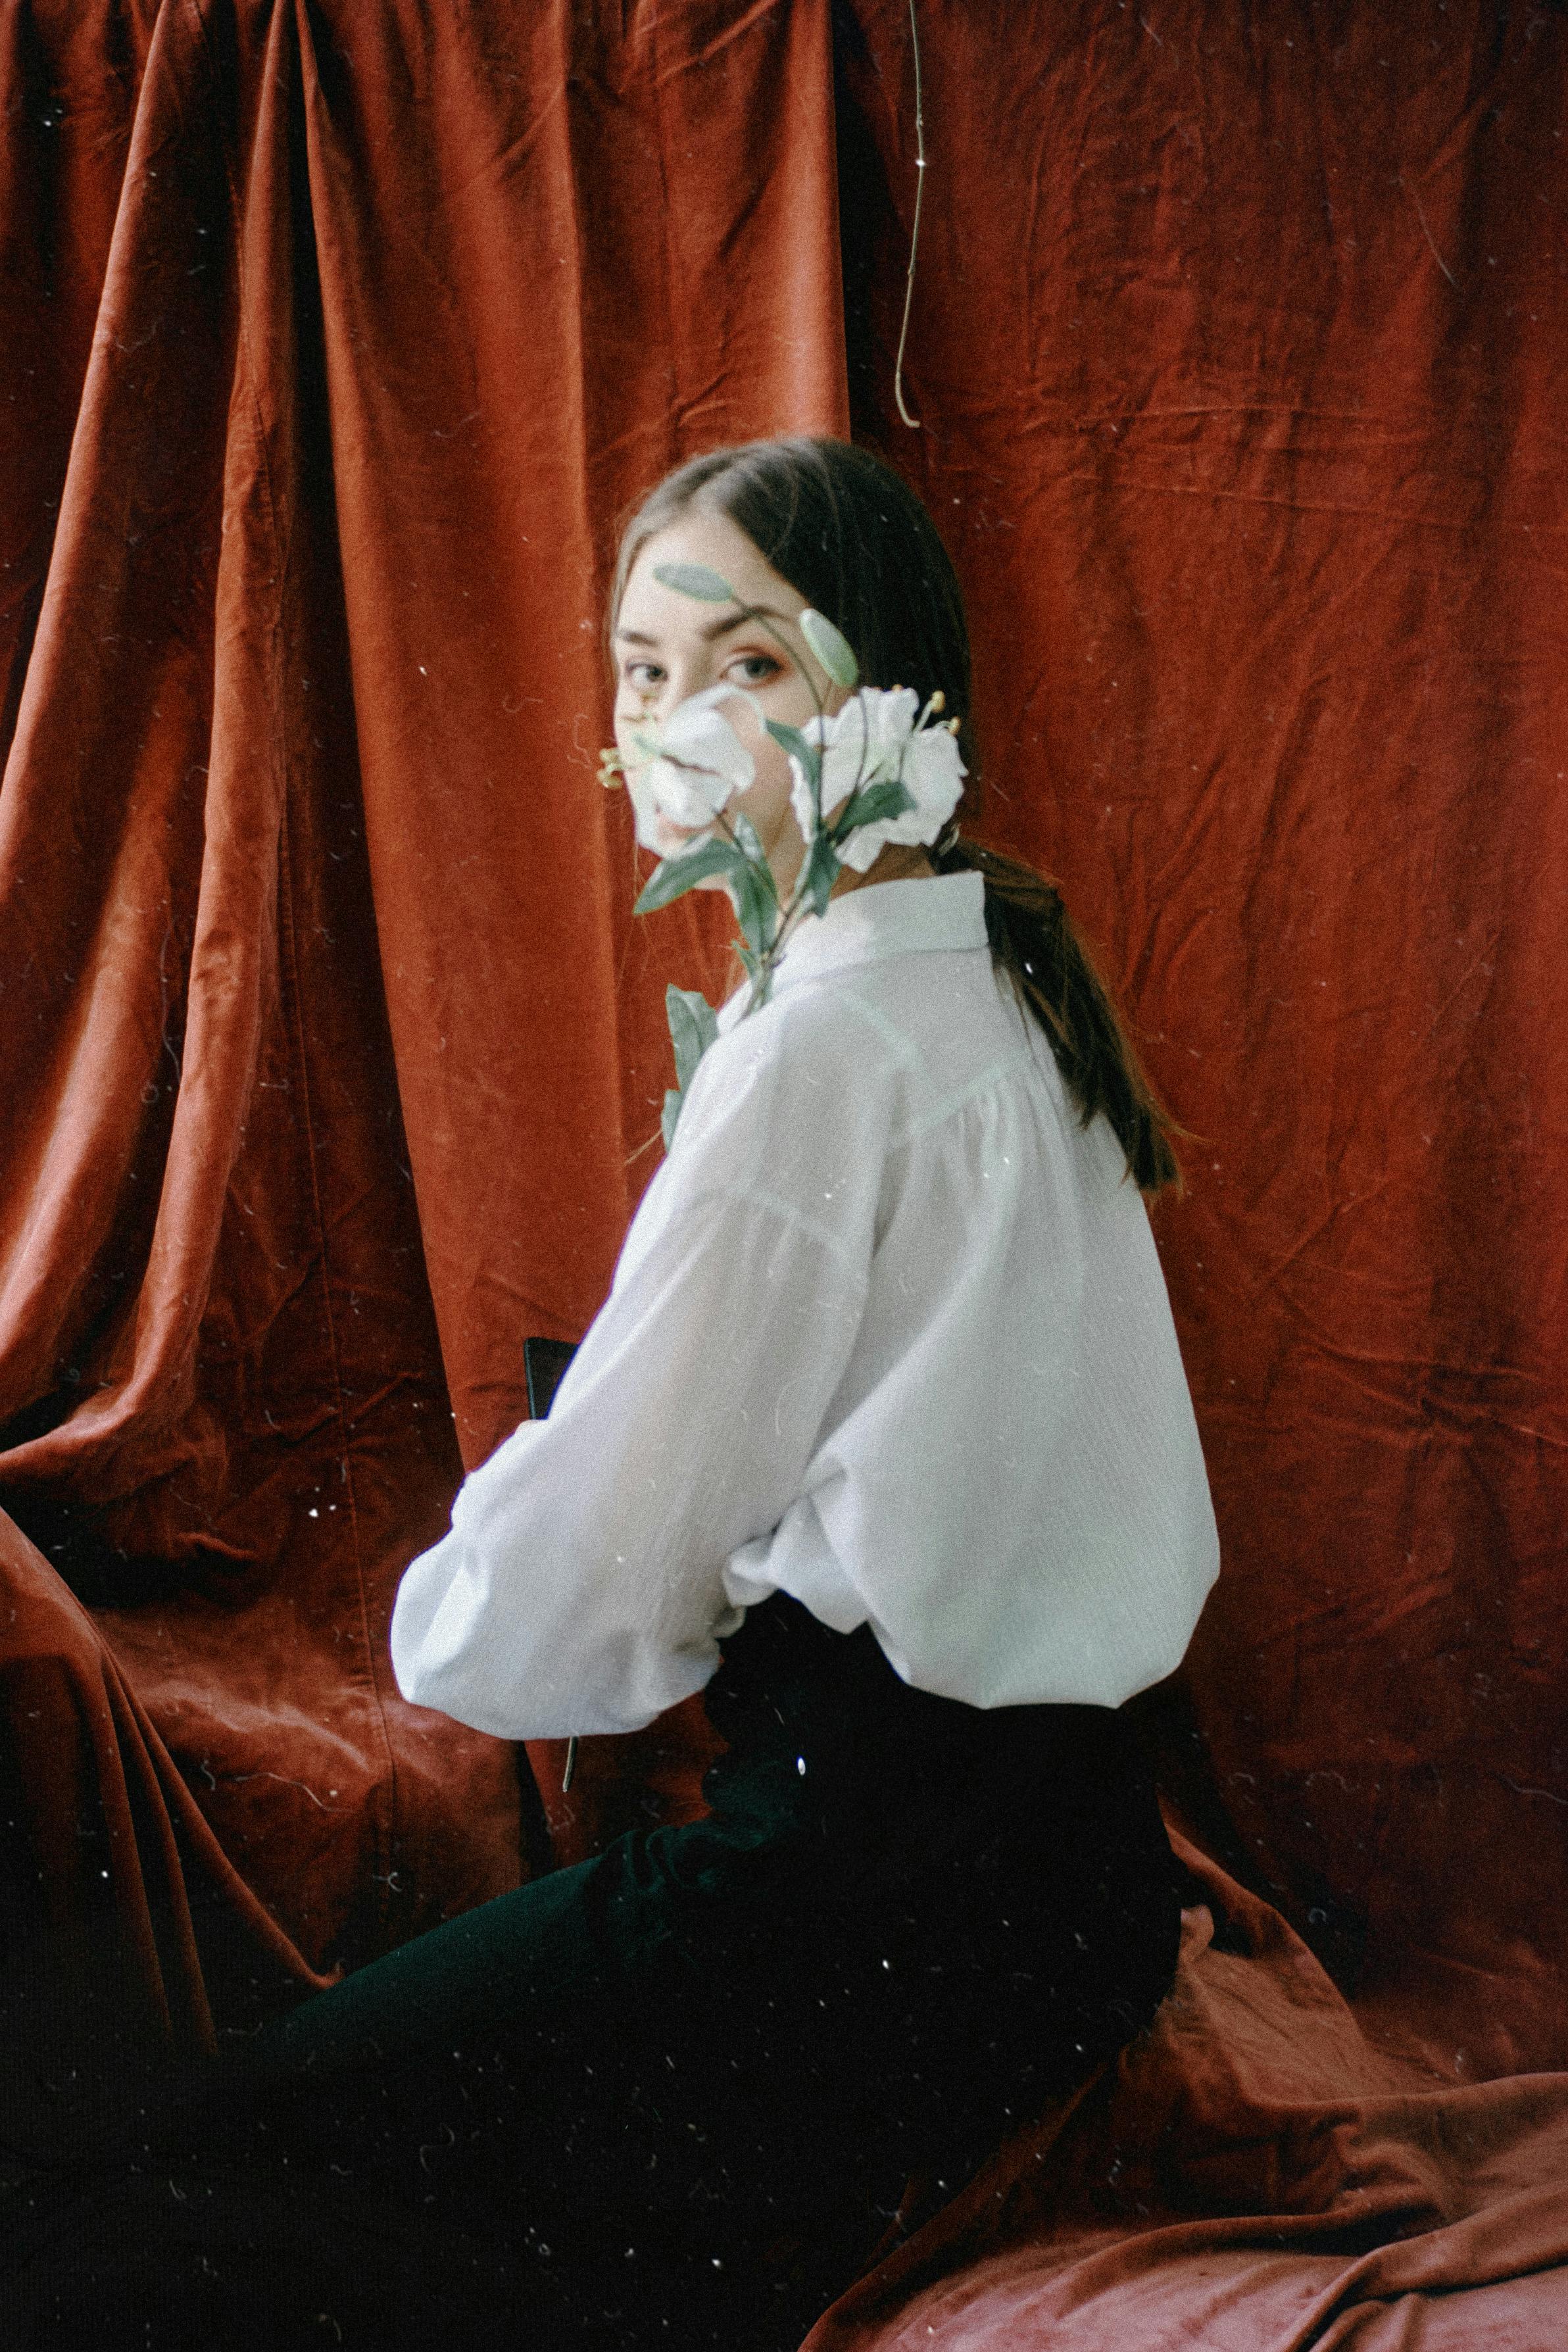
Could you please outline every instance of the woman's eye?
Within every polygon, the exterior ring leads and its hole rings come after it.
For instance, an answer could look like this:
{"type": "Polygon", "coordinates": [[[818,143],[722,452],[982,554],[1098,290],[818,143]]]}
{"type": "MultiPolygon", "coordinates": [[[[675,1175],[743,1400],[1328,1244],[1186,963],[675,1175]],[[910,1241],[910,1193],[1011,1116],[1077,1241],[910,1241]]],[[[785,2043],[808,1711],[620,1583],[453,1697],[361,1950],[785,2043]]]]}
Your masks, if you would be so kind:
{"type": "Polygon", "coordinates": [[[624,683],[635,692],[645,693],[654,690],[662,681],[663,673],[655,663],[636,660],[624,665],[622,674],[624,683]]]}
{"type": "Polygon", "coordinates": [[[742,674],[742,681],[748,686],[757,686],[766,683],[782,672],[783,663],[770,655],[758,653],[737,656],[729,667],[742,674]]]}

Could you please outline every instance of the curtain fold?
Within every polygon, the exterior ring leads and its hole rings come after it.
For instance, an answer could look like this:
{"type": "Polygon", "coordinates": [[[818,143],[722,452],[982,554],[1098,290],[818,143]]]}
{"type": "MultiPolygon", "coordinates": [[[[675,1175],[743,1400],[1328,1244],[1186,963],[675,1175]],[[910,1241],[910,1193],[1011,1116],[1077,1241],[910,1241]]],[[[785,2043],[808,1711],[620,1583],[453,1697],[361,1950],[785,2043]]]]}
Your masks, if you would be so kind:
{"type": "MultiPolygon", "coordinates": [[[[521,1339],[579,1334],[598,1304],[658,1128],[665,962],[717,966],[721,942],[677,909],[646,940],[628,924],[635,862],[625,812],[595,781],[605,711],[598,607],[616,511],[696,437],[845,425],[827,18],[823,9],[689,12],[679,34],[647,7],[614,26],[564,6],[465,15],[171,0],[157,7],[7,11],[5,386],[30,435],[10,437],[4,522],[12,729],[0,814],[7,967],[0,994],[7,1114],[0,1141],[0,1492],[94,1617],[238,1869],[313,1969],[362,1957],[517,1879],[539,1801],[514,1751],[400,1702],[385,1656],[385,1622],[401,1566],[437,1532],[458,1476],[526,1411],[521,1339]],[[721,289],[776,250],[792,257],[738,331],[721,289]],[[667,191],[683,171],[706,179],[706,199],[671,215],[667,191]]],[[[640,1745],[641,1766],[690,1811],[703,1734],[676,1725],[640,1745]]],[[[602,1834],[618,1769],[591,1758],[563,1840],[602,1834]]],[[[79,1655],[82,1627],[61,1594],[61,1654],[79,1655]]]]}

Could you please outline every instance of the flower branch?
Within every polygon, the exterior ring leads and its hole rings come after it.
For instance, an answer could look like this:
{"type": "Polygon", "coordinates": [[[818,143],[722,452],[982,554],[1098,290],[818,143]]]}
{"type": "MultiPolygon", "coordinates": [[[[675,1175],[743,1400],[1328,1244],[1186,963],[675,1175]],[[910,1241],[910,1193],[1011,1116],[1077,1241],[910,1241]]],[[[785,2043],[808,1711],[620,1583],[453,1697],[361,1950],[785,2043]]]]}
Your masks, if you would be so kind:
{"type": "MultiPolygon", "coordinates": [[[[806,852],[787,901],[783,901],[760,838],[745,812],[730,804],[755,781],[755,761],[721,707],[728,699],[753,700],[745,687],[722,683],[686,698],[660,728],[634,730],[635,762],[608,751],[600,759],[601,782],[626,782],[633,798],[638,839],[661,857],[633,910],[648,913],[704,885],[723,887],[734,905],[741,935],[739,950],[751,984],[743,1018],[767,1003],[776,967],[794,929],[810,913],[821,918],[845,866],[865,874],[888,844],[920,845],[935,840],[959,801],[964,770],[955,740],[957,720],[938,721],[944,698],[934,692],[922,709],[911,689],[860,686],[858,660],[844,635],[826,616],[809,607],[799,615],[800,635],[825,675],[849,698],[831,717],[813,677],[766,613],[742,604],[722,575],[699,564],[668,564],[654,571],[661,584],[704,603],[734,604],[776,642],[805,677],[816,710],[802,729],[760,715],[765,732],[786,755],[792,774],[791,803],[806,852]],[[674,847],[676,833],[702,836],[674,847]]],[[[678,1083],[666,1096],[661,1124],[668,1148],[695,1069],[718,1034],[716,1012],[700,993],[669,986],[666,997],[678,1083]]]]}

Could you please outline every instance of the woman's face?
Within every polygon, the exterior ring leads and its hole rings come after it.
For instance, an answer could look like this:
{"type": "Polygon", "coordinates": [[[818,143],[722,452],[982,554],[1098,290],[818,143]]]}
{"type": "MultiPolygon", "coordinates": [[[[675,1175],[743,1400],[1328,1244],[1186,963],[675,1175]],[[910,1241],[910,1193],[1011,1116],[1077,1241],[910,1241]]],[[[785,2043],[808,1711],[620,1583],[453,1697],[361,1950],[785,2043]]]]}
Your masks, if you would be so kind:
{"type": "Polygon", "coordinates": [[[762,726],[765,718],[802,726],[816,709],[810,681],[829,712],[845,699],[807,648],[797,625],[807,600],[773,571],[747,535],[728,516],[694,508],[645,542],[631,569],[616,619],[614,642],[617,676],[615,718],[617,748],[628,764],[640,756],[632,738],[639,724],[662,721],[689,695],[725,681],[745,688],[756,709],[737,698],[724,705],[725,715],[754,758],[756,781],[730,805],[745,813],[755,827],[782,895],[788,895],[805,853],[790,802],[791,775],[786,756],[762,726]],[[720,573],[736,592],[738,604],[721,606],[701,603],[665,586],[655,577],[656,567],[679,562],[703,565],[720,573]],[[763,608],[772,627],[741,616],[743,606],[763,608]]]}

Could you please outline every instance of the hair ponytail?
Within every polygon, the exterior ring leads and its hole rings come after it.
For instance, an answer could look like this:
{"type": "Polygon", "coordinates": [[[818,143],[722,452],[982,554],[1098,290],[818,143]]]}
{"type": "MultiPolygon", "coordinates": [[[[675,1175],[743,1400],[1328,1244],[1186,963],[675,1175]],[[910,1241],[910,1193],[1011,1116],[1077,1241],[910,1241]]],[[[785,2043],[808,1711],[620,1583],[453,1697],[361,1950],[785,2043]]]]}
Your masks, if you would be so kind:
{"type": "Polygon", "coordinates": [[[985,924],[994,961],[1008,973],[1025,1003],[1044,1030],[1084,1127],[1103,1112],[1123,1148],[1131,1174],[1146,1197],[1183,1183],[1172,1139],[1182,1132],[1159,1103],[1088,950],[1072,924],[1056,885],[1021,863],[957,836],[930,853],[939,873],[978,872],[984,878],[985,924]]]}

